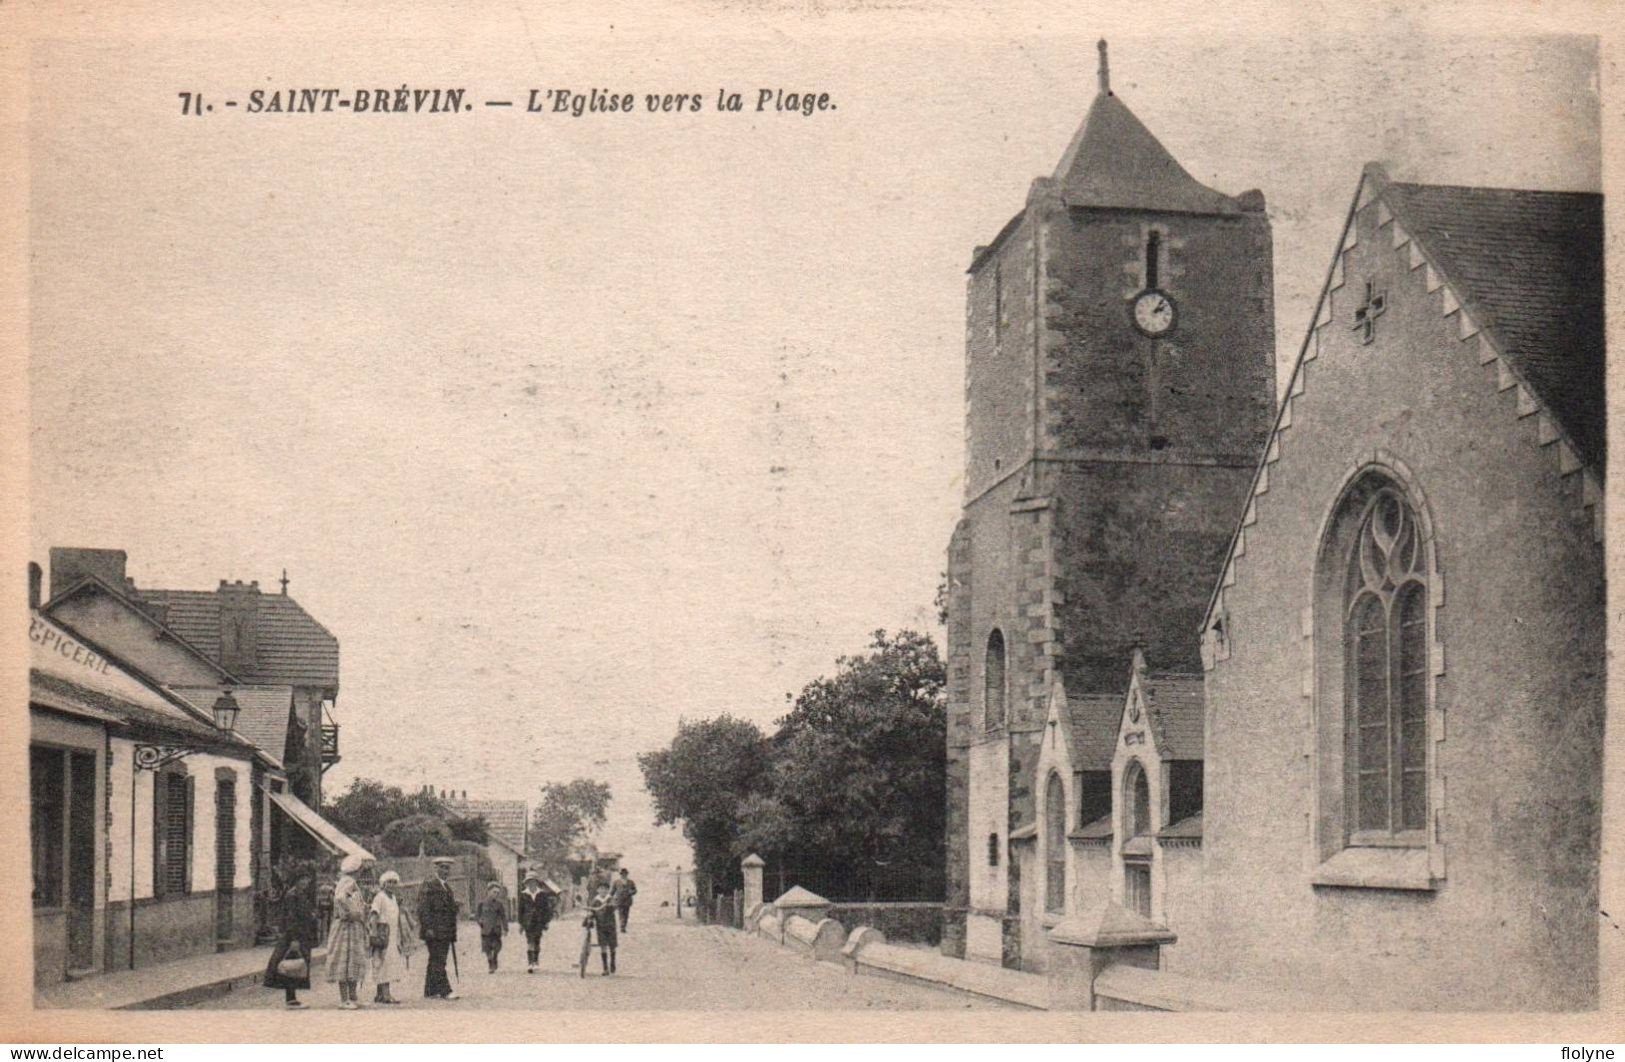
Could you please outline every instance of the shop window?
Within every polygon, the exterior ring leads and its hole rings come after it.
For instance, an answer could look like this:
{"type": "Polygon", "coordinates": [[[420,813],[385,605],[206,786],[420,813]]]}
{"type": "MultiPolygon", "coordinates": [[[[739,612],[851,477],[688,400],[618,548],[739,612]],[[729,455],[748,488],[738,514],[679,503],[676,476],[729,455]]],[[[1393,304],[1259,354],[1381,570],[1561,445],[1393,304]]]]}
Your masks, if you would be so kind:
{"type": "Polygon", "coordinates": [[[33,905],[37,907],[57,907],[63,904],[65,819],[65,755],[61,750],[37,747],[30,747],[30,785],[31,795],[30,836],[32,849],[33,905]]]}

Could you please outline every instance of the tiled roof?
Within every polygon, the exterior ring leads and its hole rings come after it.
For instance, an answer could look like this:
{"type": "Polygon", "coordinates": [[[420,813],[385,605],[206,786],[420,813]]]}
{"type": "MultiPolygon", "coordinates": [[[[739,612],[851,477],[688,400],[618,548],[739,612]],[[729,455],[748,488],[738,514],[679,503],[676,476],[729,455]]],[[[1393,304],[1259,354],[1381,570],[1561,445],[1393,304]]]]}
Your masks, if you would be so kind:
{"type": "Polygon", "coordinates": [[[1112,817],[1109,812],[1068,835],[1070,839],[1079,840],[1109,840],[1113,835],[1113,826],[1112,817]]]}
{"type": "MultiPolygon", "coordinates": [[[[231,691],[240,709],[235,731],[257,746],[280,767],[285,754],[292,699],[292,688],[288,686],[234,686],[231,691]]],[[[223,687],[174,687],[173,691],[204,712],[210,712],[223,687]]]]}
{"type": "Polygon", "coordinates": [[[1200,839],[1202,835],[1202,814],[1198,812],[1166,827],[1158,833],[1159,839],[1172,840],[1183,840],[1200,839]]]}
{"type": "Polygon", "coordinates": [[[1165,758],[1188,760],[1203,760],[1204,700],[1204,684],[1201,676],[1174,674],[1161,675],[1151,674],[1145,677],[1142,688],[1148,710],[1157,728],[1159,753],[1165,758]]]}
{"type": "Polygon", "coordinates": [[[445,799],[441,802],[455,814],[461,817],[484,817],[489,834],[521,854],[525,853],[528,813],[528,805],[522,801],[492,800],[445,799]]]}
{"type": "Polygon", "coordinates": [[[1574,442],[1583,459],[1600,470],[1605,465],[1605,430],[1602,196],[1594,194],[1394,183],[1387,184],[1384,195],[1407,232],[1419,241],[1471,309],[1476,322],[1498,340],[1503,354],[1513,363],[1574,442]]]}
{"type": "MultiPolygon", "coordinates": [[[[256,665],[252,668],[236,668],[233,673],[246,682],[338,688],[339,641],[290,597],[275,593],[258,593],[255,635],[256,665]]],[[[212,660],[222,662],[220,630],[220,596],[217,591],[133,590],[137,599],[167,606],[165,623],[212,660]]]]}
{"type": "Polygon", "coordinates": [[[1115,694],[1083,694],[1067,696],[1067,705],[1072,725],[1075,761],[1073,765],[1076,770],[1109,770],[1116,745],[1119,725],[1123,709],[1123,696],[1115,694]]]}
{"type": "Polygon", "coordinates": [[[132,726],[143,728],[157,728],[183,736],[200,746],[215,749],[234,748],[243,753],[249,752],[247,742],[229,737],[208,724],[192,719],[177,706],[171,714],[92,689],[37,669],[30,669],[31,688],[51,699],[61,698],[70,709],[76,705],[100,714],[112,715],[132,726]]]}
{"type": "Polygon", "coordinates": [[[1174,211],[1187,213],[1237,215],[1243,211],[1236,199],[1205,186],[1192,177],[1114,93],[1099,93],[1053,175],[1068,206],[1174,211]]]}

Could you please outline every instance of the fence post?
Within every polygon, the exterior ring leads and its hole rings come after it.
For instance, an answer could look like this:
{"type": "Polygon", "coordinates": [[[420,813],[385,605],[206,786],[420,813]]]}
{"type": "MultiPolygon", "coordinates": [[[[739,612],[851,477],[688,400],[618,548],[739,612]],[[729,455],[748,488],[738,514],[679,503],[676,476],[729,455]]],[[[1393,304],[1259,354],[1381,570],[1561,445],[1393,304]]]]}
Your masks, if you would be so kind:
{"type": "Polygon", "coordinates": [[[744,910],[749,911],[764,901],[763,890],[764,886],[763,879],[765,863],[759,855],[752,853],[743,859],[741,864],[744,886],[744,910]]]}

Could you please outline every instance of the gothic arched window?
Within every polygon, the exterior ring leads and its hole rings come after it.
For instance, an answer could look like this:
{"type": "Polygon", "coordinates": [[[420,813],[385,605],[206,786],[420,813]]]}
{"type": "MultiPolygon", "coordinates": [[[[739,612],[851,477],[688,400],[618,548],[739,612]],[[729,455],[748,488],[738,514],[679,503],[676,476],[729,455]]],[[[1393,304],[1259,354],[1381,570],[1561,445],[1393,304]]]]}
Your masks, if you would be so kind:
{"type": "Polygon", "coordinates": [[[1044,823],[1046,875],[1045,910],[1050,913],[1064,913],[1065,887],[1066,804],[1064,786],[1058,773],[1051,772],[1046,785],[1044,808],[1044,823]]]}
{"type": "Polygon", "coordinates": [[[1377,490],[1365,501],[1347,568],[1344,602],[1347,755],[1345,761],[1345,784],[1351,800],[1350,831],[1354,840],[1421,833],[1427,822],[1427,588],[1420,523],[1403,496],[1390,485],[1377,490]]]}
{"type": "Polygon", "coordinates": [[[1128,787],[1129,809],[1128,832],[1130,838],[1149,835],[1152,831],[1152,819],[1148,779],[1141,765],[1137,761],[1130,764],[1128,787]]]}
{"type": "Polygon", "coordinates": [[[1004,638],[1000,630],[994,629],[989,635],[986,652],[984,676],[984,727],[991,730],[1003,725],[1006,717],[1006,654],[1004,638]]]}

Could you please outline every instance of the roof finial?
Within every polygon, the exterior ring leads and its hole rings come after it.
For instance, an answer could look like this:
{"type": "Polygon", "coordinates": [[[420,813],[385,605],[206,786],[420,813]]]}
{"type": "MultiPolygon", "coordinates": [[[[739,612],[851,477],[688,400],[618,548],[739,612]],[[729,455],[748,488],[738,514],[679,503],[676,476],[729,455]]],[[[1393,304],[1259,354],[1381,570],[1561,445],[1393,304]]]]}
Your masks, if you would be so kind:
{"type": "Polygon", "coordinates": [[[1111,95],[1107,40],[1103,38],[1098,41],[1097,47],[1099,53],[1098,76],[1100,95],[1111,95]]]}
{"type": "Polygon", "coordinates": [[[281,592],[283,596],[287,596],[287,589],[289,584],[289,580],[286,567],[282,571],[280,582],[281,586],[281,592]]]}

